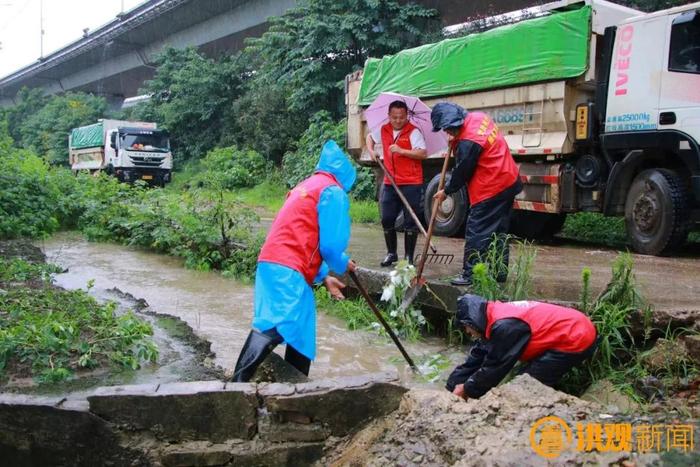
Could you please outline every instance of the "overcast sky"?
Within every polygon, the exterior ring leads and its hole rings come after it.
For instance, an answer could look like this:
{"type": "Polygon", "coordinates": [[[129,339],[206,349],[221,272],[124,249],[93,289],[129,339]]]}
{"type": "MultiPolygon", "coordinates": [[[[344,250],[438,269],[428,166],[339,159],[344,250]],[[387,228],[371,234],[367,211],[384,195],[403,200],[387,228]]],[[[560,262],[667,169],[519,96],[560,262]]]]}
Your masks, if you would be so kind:
{"type": "MultiPolygon", "coordinates": [[[[96,29],[114,18],[123,8],[127,11],[145,0],[43,0],[44,48],[44,56],[81,37],[85,28],[96,29]]],[[[25,66],[35,62],[40,56],[40,0],[0,0],[0,77],[5,76],[25,66]]]]}

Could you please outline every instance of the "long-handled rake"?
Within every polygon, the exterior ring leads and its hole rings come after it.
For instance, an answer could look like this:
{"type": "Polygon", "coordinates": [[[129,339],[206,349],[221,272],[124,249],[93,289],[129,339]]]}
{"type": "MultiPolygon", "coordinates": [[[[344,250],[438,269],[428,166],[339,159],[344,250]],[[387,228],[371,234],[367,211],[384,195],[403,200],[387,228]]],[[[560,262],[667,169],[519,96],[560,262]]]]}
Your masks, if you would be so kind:
{"type": "MultiPolygon", "coordinates": [[[[402,202],[406,210],[411,216],[420,232],[426,239],[426,246],[427,244],[432,252],[433,253],[427,254],[426,262],[429,264],[451,264],[454,258],[454,254],[438,253],[436,248],[431,241],[421,222],[413,210],[408,201],[398,187],[393,176],[387,170],[385,166],[379,157],[377,157],[376,161],[394,189],[396,193],[402,202]]],[[[420,263],[420,259],[427,253],[426,249],[426,253],[420,254],[416,257],[416,261],[420,263]]]]}
{"type": "MultiPolygon", "coordinates": [[[[431,217],[426,237],[426,241],[418,263],[417,274],[413,285],[406,293],[399,308],[399,312],[405,312],[418,295],[419,292],[425,281],[422,276],[423,270],[428,258],[428,250],[431,237],[433,232],[439,204],[440,200],[436,199],[433,202],[431,217]]],[[[450,159],[452,155],[452,146],[448,154],[445,158],[443,164],[438,186],[438,191],[441,191],[444,187],[446,174],[450,159]]]]}

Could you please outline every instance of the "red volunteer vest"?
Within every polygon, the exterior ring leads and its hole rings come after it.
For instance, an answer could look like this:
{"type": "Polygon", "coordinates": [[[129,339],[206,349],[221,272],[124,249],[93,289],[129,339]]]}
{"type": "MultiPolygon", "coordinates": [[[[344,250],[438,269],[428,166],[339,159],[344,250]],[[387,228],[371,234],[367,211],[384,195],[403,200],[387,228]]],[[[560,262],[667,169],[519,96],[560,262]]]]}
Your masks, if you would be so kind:
{"type": "MultiPolygon", "coordinates": [[[[392,144],[396,144],[403,149],[411,150],[412,147],[410,139],[410,135],[416,127],[409,122],[406,123],[394,143],[393,128],[389,122],[381,127],[381,136],[383,152],[383,161],[387,170],[394,178],[397,185],[423,185],[423,175],[422,162],[396,153],[390,153],[389,148],[392,144]]],[[[384,180],[384,184],[389,186],[390,182],[385,175],[384,180]]]]}
{"type": "Polygon", "coordinates": [[[269,262],[279,264],[293,269],[301,273],[309,284],[312,284],[322,263],[322,259],[319,250],[319,228],[317,207],[322,191],[332,185],[341,186],[331,174],[324,172],[318,172],[300,183],[288,193],[286,201],[277,215],[265,240],[258,258],[258,262],[269,262]]]}
{"type": "Polygon", "coordinates": [[[554,350],[573,353],[585,351],[596,339],[596,330],[589,318],[582,313],[573,309],[555,305],[530,301],[503,303],[498,301],[489,303],[487,307],[487,322],[485,334],[486,338],[490,338],[492,325],[498,320],[508,318],[516,318],[528,324],[531,329],[531,338],[519,360],[528,361],[537,357],[547,350],[554,350]]]}
{"type": "Polygon", "coordinates": [[[467,186],[470,204],[474,205],[492,197],[514,184],[518,178],[519,172],[506,142],[495,124],[489,116],[481,112],[469,112],[459,135],[453,142],[453,147],[460,140],[470,140],[480,145],[483,149],[476,168],[470,181],[467,186]]]}

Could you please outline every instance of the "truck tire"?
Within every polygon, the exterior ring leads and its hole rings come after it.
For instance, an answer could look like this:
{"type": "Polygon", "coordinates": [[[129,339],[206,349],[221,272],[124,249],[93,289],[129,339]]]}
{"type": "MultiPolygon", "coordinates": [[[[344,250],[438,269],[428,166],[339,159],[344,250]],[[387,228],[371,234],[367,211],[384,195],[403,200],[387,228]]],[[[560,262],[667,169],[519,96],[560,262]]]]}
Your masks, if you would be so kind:
{"type": "Polygon", "coordinates": [[[685,241],[690,227],[689,220],[689,198],[688,189],[679,175],[670,169],[650,169],[642,172],[636,176],[628,192],[625,207],[625,221],[628,238],[634,251],[642,254],[655,255],[667,255],[680,247],[685,241]]]}
{"type": "MultiPolygon", "coordinates": [[[[459,191],[448,196],[439,207],[434,228],[434,234],[440,236],[452,236],[458,234],[464,227],[468,213],[468,204],[467,200],[466,187],[462,187],[459,191]]],[[[439,184],[440,174],[436,174],[430,181],[425,190],[424,205],[424,217],[428,223],[431,218],[433,202],[433,196],[437,191],[439,184]]]]}
{"type": "Polygon", "coordinates": [[[566,218],[566,214],[560,213],[547,213],[523,210],[514,210],[511,216],[509,233],[524,239],[531,240],[547,241],[551,240],[553,236],[561,230],[566,218]]]}

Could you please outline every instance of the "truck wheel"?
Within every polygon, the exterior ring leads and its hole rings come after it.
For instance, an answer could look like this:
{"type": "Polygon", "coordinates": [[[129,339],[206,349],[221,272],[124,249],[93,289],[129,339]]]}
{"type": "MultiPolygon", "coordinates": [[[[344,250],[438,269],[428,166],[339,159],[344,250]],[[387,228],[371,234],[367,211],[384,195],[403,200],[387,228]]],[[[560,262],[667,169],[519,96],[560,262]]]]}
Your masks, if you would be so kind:
{"type": "Polygon", "coordinates": [[[625,223],[629,240],[634,250],[639,253],[651,255],[665,255],[680,247],[685,241],[690,227],[689,222],[689,198],[687,188],[678,174],[671,170],[665,169],[650,169],[642,172],[636,176],[627,195],[625,207],[625,223]]]}
{"type": "MultiPolygon", "coordinates": [[[[434,228],[434,234],[441,236],[453,236],[460,232],[464,226],[468,214],[466,188],[465,186],[457,192],[450,195],[438,206],[438,210],[434,228]]],[[[424,217],[428,223],[431,218],[433,202],[433,196],[437,191],[439,184],[440,174],[438,174],[431,179],[425,190],[424,217]]]]}
{"type": "Polygon", "coordinates": [[[551,240],[553,236],[561,230],[566,218],[566,214],[560,213],[555,214],[523,210],[514,210],[511,215],[510,226],[509,233],[528,240],[535,240],[546,241],[551,240]]]}

